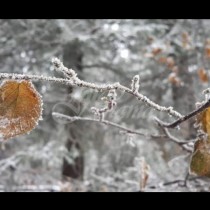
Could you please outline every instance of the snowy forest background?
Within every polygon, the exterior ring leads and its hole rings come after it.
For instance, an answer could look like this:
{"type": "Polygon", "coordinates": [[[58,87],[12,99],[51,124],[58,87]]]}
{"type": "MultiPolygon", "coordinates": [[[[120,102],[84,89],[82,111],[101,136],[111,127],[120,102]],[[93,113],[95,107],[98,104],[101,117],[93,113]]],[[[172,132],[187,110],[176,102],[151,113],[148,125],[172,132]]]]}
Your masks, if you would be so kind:
{"type": "MultiPolygon", "coordinates": [[[[125,127],[145,133],[145,136],[135,135],[129,135],[116,128],[98,123],[78,121],[70,123],[64,120],[54,118],[51,112],[58,112],[71,116],[94,117],[90,107],[104,107],[104,102],[100,99],[106,96],[105,92],[101,93],[87,88],[69,87],[60,84],[37,81],[33,83],[42,96],[44,104],[43,119],[36,128],[30,134],[14,138],[1,146],[0,155],[0,191],[62,191],[66,192],[79,191],[119,192],[154,191],[210,191],[210,179],[189,175],[187,185],[184,181],[189,169],[190,153],[164,135],[154,120],[155,115],[166,122],[173,122],[174,118],[163,112],[159,112],[147,106],[142,102],[128,94],[117,91],[117,105],[112,112],[107,113],[106,119],[125,127]]],[[[0,20],[0,73],[20,73],[63,77],[59,73],[54,71],[51,61],[53,57],[58,57],[66,67],[74,69],[80,78],[86,81],[104,84],[118,82],[129,87],[132,79],[136,75],[140,76],[140,92],[158,104],[167,107],[171,106],[184,115],[195,109],[196,102],[201,102],[204,98],[202,91],[209,87],[210,51],[210,20],[173,20],[169,19],[119,20],[91,20],[32,20],[0,20]]],[[[196,138],[195,119],[191,118],[175,129],[170,129],[171,134],[181,140],[191,140],[196,138]]]]}

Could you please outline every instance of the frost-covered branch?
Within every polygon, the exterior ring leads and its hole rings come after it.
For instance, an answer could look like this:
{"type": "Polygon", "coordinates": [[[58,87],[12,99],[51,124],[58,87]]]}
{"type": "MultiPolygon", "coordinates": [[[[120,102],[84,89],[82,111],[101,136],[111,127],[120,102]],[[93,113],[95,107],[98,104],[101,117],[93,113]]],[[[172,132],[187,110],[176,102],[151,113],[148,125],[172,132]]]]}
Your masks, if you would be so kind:
{"type": "Polygon", "coordinates": [[[161,106],[150,100],[149,98],[138,92],[139,84],[139,76],[135,76],[132,81],[131,88],[126,87],[122,85],[118,82],[111,84],[97,84],[88,82],[81,80],[77,77],[77,75],[74,70],[66,68],[63,64],[58,58],[53,58],[52,62],[56,70],[63,73],[66,78],[67,79],[53,77],[43,76],[34,75],[16,74],[0,73],[0,79],[5,79],[26,80],[33,80],[44,81],[55,82],[60,83],[65,85],[83,87],[92,89],[100,91],[100,92],[107,91],[115,89],[132,95],[136,98],[152,108],[153,108],[158,111],[162,111],[168,113],[168,114],[177,118],[182,118],[183,116],[178,112],[173,109],[173,107],[167,107],[161,106]]]}
{"type": "Polygon", "coordinates": [[[59,78],[46,76],[30,75],[29,73],[28,75],[24,74],[5,73],[0,73],[0,78],[1,80],[4,79],[22,80],[26,80],[41,81],[46,81],[59,83],[72,86],[74,85],[72,81],[68,79],[59,78]]]}
{"type": "Polygon", "coordinates": [[[21,158],[26,154],[23,152],[18,152],[18,153],[12,156],[5,159],[0,160],[0,174],[6,170],[7,168],[12,167],[16,167],[16,165],[20,162],[21,158]]]}
{"type": "Polygon", "coordinates": [[[86,117],[70,116],[65,115],[60,113],[54,112],[53,111],[52,115],[57,118],[59,119],[63,119],[69,121],[69,122],[82,121],[87,121],[100,123],[114,127],[115,127],[121,130],[126,132],[128,134],[135,134],[143,136],[145,136],[145,134],[134,130],[132,130],[128,128],[122,126],[118,124],[114,123],[113,122],[101,119],[102,120],[98,119],[94,119],[86,117]]]}
{"type": "MultiPolygon", "coordinates": [[[[124,127],[116,123],[102,119],[99,116],[99,119],[95,119],[87,117],[69,116],[60,113],[54,112],[52,114],[54,118],[66,120],[69,122],[81,121],[85,121],[94,122],[100,123],[117,128],[126,133],[124,134],[134,134],[147,137],[149,138],[152,137],[157,137],[157,135],[149,135],[138,131],[132,130],[126,127],[124,127]]],[[[192,141],[181,141],[175,137],[170,134],[167,128],[161,127],[163,131],[164,135],[163,137],[167,137],[168,138],[179,146],[184,150],[188,152],[192,152],[192,149],[186,144],[188,144],[192,141]]]]}
{"type": "MultiPolygon", "coordinates": [[[[157,189],[161,186],[166,186],[171,185],[178,184],[178,186],[182,187],[186,187],[185,183],[185,179],[181,180],[183,179],[176,179],[178,180],[169,181],[162,183],[158,183],[158,185],[151,185],[146,188],[152,189],[156,189],[157,187],[157,189]]],[[[187,180],[189,181],[193,181],[198,179],[202,179],[204,177],[198,176],[194,176],[196,177],[192,177],[187,180]]]]}
{"type": "Polygon", "coordinates": [[[99,116],[100,121],[104,119],[105,112],[106,114],[108,111],[112,111],[113,108],[115,108],[113,107],[117,105],[116,98],[117,95],[115,90],[110,90],[108,93],[107,97],[103,97],[102,100],[106,101],[107,103],[106,107],[105,107],[101,109],[94,107],[91,108],[91,109],[94,113],[95,115],[99,116]]]}
{"type": "Polygon", "coordinates": [[[174,128],[176,127],[183,122],[195,116],[210,106],[210,99],[209,99],[198,108],[194,110],[186,115],[175,121],[171,123],[167,123],[160,120],[161,119],[155,118],[155,119],[158,123],[160,125],[163,127],[168,128],[174,128]]]}
{"type": "Polygon", "coordinates": [[[192,152],[192,148],[191,148],[186,144],[188,144],[193,141],[188,141],[180,140],[171,134],[168,129],[162,126],[159,122],[158,120],[157,122],[158,126],[160,127],[165,136],[178,145],[184,150],[191,153],[192,152]]]}
{"type": "Polygon", "coordinates": [[[152,108],[157,109],[155,110],[166,112],[171,115],[175,117],[179,118],[183,117],[180,113],[174,110],[173,107],[167,107],[161,106],[150,100],[150,99],[143,95],[138,92],[139,84],[139,77],[138,75],[134,76],[133,80],[132,81],[131,89],[124,86],[119,83],[119,82],[111,84],[104,85],[98,85],[94,83],[90,83],[79,79],[74,71],[65,67],[61,61],[57,58],[53,58],[52,62],[54,65],[56,70],[61,72],[65,75],[72,81],[75,86],[84,87],[98,90],[99,91],[108,91],[114,89],[119,90],[123,92],[126,92],[132,95],[152,108]]]}

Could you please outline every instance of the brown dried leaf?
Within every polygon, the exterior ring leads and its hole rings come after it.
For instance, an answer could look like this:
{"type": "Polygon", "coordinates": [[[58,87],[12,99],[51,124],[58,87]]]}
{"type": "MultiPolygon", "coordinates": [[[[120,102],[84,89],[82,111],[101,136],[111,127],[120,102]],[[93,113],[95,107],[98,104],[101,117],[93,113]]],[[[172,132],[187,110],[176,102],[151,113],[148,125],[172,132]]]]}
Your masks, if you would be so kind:
{"type": "Polygon", "coordinates": [[[210,133],[210,108],[205,109],[203,112],[202,112],[197,115],[197,124],[200,124],[200,129],[201,129],[206,133],[207,133],[209,137],[210,133]]]}
{"type": "Polygon", "coordinates": [[[21,81],[9,80],[2,83],[0,87],[0,138],[4,140],[23,134],[30,132],[37,124],[41,116],[42,108],[42,102],[41,98],[39,94],[35,89],[33,85],[30,81],[21,81]]]}
{"type": "Polygon", "coordinates": [[[198,75],[200,80],[205,83],[208,82],[209,78],[208,79],[208,75],[205,69],[204,68],[200,68],[199,70],[198,68],[198,75]]]}
{"type": "Polygon", "coordinates": [[[169,82],[174,85],[179,86],[181,85],[181,81],[179,77],[178,77],[176,73],[172,72],[174,73],[169,74],[168,79],[169,82]]]}
{"type": "Polygon", "coordinates": [[[152,50],[152,54],[155,56],[161,53],[162,51],[162,49],[160,48],[155,48],[152,50]]]}
{"type": "Polygon", "coordinates": [[[205,56],[208,58],[210,58],[210,46],[206,46],[205,51],[205,56]]]}
{"type": "Polygon", "coordinates": [[[210,177],[210,145],[209,141],[207,141],[203,139],[199,139],[195,144],[194,149],[194,151],[192,155],[190,166],[190,172],[195,174],[199,176],[203,176],[210,177]]]}
{"type": "Polygon", "coordinates": [[[210,108],[207,108],[202,112],[197,115],[197,123],[202,131],[208,135],[206,136],[199,137],[199,140],[196,141],[194,147],[194,151],[192,155],[190,166],[190,172],[196,174],[200,176],[205,176],[210,177],[210,108]]]}

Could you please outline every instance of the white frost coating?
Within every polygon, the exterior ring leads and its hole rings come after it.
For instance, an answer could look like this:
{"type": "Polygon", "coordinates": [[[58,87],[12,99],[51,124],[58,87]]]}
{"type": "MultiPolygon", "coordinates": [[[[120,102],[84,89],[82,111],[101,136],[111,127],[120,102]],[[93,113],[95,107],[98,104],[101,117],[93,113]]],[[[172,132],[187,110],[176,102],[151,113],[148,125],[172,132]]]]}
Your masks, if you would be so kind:
{"type": "MultiPolygon", "coordinates": [[[[16,74],[0,73],[0,79],[9,79],[13,78],[16,80],[33,80],[46,81],[55,82],[66,85],[72,86],[76,86],[90,88],[100,92],[109,90],[114,89],[124,92],[126,92],[132,95],[152,108],[157,109],[155,110],[166,112],[171,115],[178,118],[184,117],[180,113],[176,111],[172,108],[171,107],[167,108],[168,107],[161,106],[155,103],[145,96],[139,93],[134,91],[138,89],[138,88],[139,87],[135,86],[134,90],[133,90],[122,85],[119,82],[111,84],[103,84],[101,85],[88,82],[79,79],[75,71],[64,66],[62,62],[57,58],[55,58],[51,60],[56,70],[62,72],[66,77],[65,79],[61,78],[53,77],[49,77],[34,75],[16,74]]],[[[134,78],[138,80],[138,77],[134,78]]]]}
{"type": "Polygon", "coordinates": [[[9,118],[0,118],[0,128],[4,128],[11,122],[7,119],[9,118]]]}
{"type": "Polygon", "coordinates": [[[140,79],[139,75],[135,75],[132,80],[131,87],[132,91],[135,93],[139,91],[139,83],[140,79]]]}
{"type": "Polygon", "coordinates": [[[44,119],[42,118],[43,108],[43,104],[42,95],[39,94],[39,92],[37,92],[32,82],[30,82],[30,88],[32,92],[36,93],[36,94],[38,98],[39,103],[40,113],[37,114],[40,116],[38,120],[34,120],[33,118],[33,121],[36,121],[35,126],[33,127],[37,126],[39,121],[44,119]]]}

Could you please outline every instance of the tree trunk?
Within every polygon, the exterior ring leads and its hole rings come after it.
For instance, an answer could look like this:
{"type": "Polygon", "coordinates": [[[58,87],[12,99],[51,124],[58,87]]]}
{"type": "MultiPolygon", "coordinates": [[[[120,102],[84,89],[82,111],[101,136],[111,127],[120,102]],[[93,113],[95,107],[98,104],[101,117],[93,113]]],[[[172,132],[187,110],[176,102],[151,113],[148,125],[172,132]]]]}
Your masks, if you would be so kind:
{"type": "MultiPolygon", "coordinates": [[[[70,154],[69,155],[73,158],[73,162],[69,162],[65,157],[63,161],[62,172],[63,179],[70,177],[70,178],[81,179],[83,178],[84,166],[84,158],[82,150],[80,143],[80,137],[78,133],[71,126],[67,125],[68,138],[66,142],[66,147],[70,154]],[[75,152],[75,149],[77,154],[76,156],[72,155],[74,149],[75,152]]],[[[63,60],[64,64],[66,67],[74,69],[78,74],[82,71],[82,60],[83,54],[81,50],[81,45],[79,41],[77,40],[72,41],[72,42],[65,44],[63,54],[63,60]]],[[[67,90],[68,98],[73,91],[73,87],[68,87],[67,90]]],[[[67,100],[67,102],[72,103],[72,99],[71,101],[67,100]]],[[[75,103],[79,103],[81,102],[75,101],[75,103]]]]}

